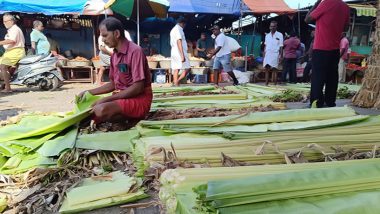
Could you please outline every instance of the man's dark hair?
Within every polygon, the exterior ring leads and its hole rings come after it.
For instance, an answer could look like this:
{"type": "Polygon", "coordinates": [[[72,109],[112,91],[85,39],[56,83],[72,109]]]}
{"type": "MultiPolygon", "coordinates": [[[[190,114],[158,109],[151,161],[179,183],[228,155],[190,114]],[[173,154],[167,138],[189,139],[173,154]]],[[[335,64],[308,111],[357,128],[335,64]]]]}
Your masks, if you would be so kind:
{"type": "Polygon", "coordinates": [[[297,35],[298,34],[294,31],[291,31],[289,35],[291,36],[289,37],[296,37],[297,35]]]}
{"type": "Polygon", "coordinates": [[[178,18],[177,21],[178,24],[182,23],[186,23],[186,19],[185,18],[181,16],[181,17],[178,18]]]}
{"type": "Polygon", "coordinates": [[[218,25],[214,25],[212,28],[213,31],[215,29],[220,30],[220,27],[218,25]]]}
{"type": "Polygon", "coordinates": [[[278,22],[276,21],[271,21],[270,24],[276,24],[277,26],[278,22]]]}
{"type": "Polygon", "coordinates": [[[203,32],[200,34],[206,36],[208,35],[204,32],[203,32]]]}
{"type": "Polygon", "coordinates": [[[146,34],[144,34],[143,37],[143,39],[148,38],[150,37],[146,34]]]}
{"type": "Polygon", "coordinates": [[[100,23],[99,27],[100,26],[106,26],[104,27],[108,30],[106,31],[114,31],[119,30],[121,36],[125,38],[124,27],[121,21],[113,17],[110,17],[105,19],[100,23]]]}

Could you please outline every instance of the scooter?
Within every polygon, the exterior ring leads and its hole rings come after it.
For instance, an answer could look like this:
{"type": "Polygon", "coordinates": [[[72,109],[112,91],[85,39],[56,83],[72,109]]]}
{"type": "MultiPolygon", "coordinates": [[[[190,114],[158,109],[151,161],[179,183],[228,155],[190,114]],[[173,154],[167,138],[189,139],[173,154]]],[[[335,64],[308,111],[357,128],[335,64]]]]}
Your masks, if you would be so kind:
{"type": "Polygon", "coordinates": [[[58,70],[56,65],[59,60],[51,54],[47,54],[45,55],[35,55],[27,56],[20,60],[16,69],[11,78],[10,85],[25,85],[28,87],[38,86],[42,90],[48,90],[52,91],[62,86],[64,79],[61,74],[58,70]]]}

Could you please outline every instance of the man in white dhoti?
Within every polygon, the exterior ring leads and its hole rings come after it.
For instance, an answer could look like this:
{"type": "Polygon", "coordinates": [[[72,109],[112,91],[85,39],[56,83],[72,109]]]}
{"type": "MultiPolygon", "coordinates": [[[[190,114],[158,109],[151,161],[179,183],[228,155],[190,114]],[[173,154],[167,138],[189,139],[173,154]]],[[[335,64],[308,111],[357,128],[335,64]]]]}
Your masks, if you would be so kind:
{"type": "Polygon", "coordinates": [[[187,44],[184,32],[183,33],[183,29],[185,26],[185,18],[181,17],[177,19],[177,23],[175,27],[171,30],[170,34],[171,56],[171,67],[173,74],[173,81],[175,86],[179,86],[179,82],[184,78],[185,78],[190,68],[190,63],[189,58],[187,52],[187,44]],[[181,71],[182,71],[180,78],[179,76],[178,78],[180,70],[181,71]]]}
{"type": "Polygon", "coordinates": [[[273,72],[275,84],[277,81],[277,71],[279,63],[282,59],[283,43],[283,37],[282,33],[278,32],[277,31],[277,22],[273,20],[270,24],[270,32],[266,35],[265,40],[264,57],[264,61],[263,65],[265,69],[265,74],[266,82],[267,86],[269,82],[269,72],[273,72]]]}

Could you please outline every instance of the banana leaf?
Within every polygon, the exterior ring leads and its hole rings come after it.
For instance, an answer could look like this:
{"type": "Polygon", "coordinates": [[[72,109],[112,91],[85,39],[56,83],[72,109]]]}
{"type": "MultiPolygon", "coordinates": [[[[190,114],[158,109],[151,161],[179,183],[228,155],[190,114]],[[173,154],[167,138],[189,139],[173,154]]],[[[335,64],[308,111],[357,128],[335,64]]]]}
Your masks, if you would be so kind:
{"type": "Polygon", "coordinates": [[[112,173],[108,175],[91,178],[87,178],[82,181],[78,186],[72,189],[67,192],[66,197],[61,208],[60,209],[60,213],[72,213],[95,209],[99,208],[106,207],[129,202],[148,197],[142,191],[138,191],[134,193],[129,192],[132,186],[136,184],[136,179],[128,176],[121,172],[117,171],[112,173]]]}
{"type": "MultiPolygon", "coordinates": [[[[21,155],[16,157],[21,159],[21,161],[16,168],[8,169],[0,169],[0,173],[5,174],[15,174],[22,173],[34,168],[43,168],[56,165],[56,161],[50,158],[41,156],[36,153],[32,153],[34,154],[26,155],[21,155]]],[[[7,162],[10,161],[9,159],[7,162]]]]}
{"type": "Polygon", "coordinates": [[[368,214],[377,213],[380,208],[380,189],[375,189],[372,191],[362,191],[354,193],[344,194],[334,194],[330,195],[286,200],[282,200],[270,202],[251,204],[239,206],[222,208],[218,209],[220,214],[228,214],[232,213],[237,214],[251,214],[253,209],[258,214],[276,213],[289,214],[298,213],[301,209],[303,213],[312,214],[328,213],[341,214],[355,214],[359,213],[364,214],[368,214]]]}
{"type": "Polygon", "coordinates": [[[0,213],[2,213],[7,207],[7,203],[8,205],[7,200],[5,196],[4,197],[0,196],[0,213]]]}
{"type": "Polygon", "coordinates": [[[96,150],[114,151],[125,152],[133,152],[133,145],[132,140],[140,137],[139,131],[135,129],[131,129],[131,130],[115,132],[103,133],[88,134],[79,136],[74,147],[78,148],[96,150]]]}
{"type": "Polygon", "coordinates": [[[122,204],[126,204],[126,203],[138,201],[138,200],[148,198],[149,196],[142,191],[138,191],[133,193],[128,193],[124,195],[116,196],[89,202],[83,204],[73,205],[72,206],[68,205],[68,204],[67,200],[64,201],[59,211],[60,213],[64,214],[75,213],[79,213],[87,211],[91,211],[96,209],[108,207],[122,204]]]}
{"type": "Polygon", "coordinates": [[[354,123],[363,121],[369,118],[370,116],[357,115],[357,116],[346,117],[333,119],[311,121],[295,122],[274,123],[268,124],[263,124],[251,126],[243,126],[243,125],[219,127],[197,127],[187,128],[169,129],[175,132],[183,132],[206,133],[222,133],[226,132],[243,133],[259,133],[271,131],[288,131],[292,130],[315,129],[322,128],[352,124],[354,123]]]}
{"type": "Polygon", "coordinates": [[[57,132],[53,132],[42,136],[38,136],[27,138],[16,140],[9,141],[4,144],[9,145],[14,145],[19,146],[25,148],[24,152],[29,152],[34,150],[42,145],[50,139],[57,135],[57,132]]]}
{"type": "Polygon", "coordinates": [[[2,168],[5,163],[6,163],[8,159],[4,156],[0,154],[0,170],[2,168]]]}
{"type": "Polygon", "coordinates": [[[90,109],[85,110],[85,111],[65,117],[56,117],[48,116],[44,117],[40,116],[39,117],[27,118],[27,124],[23,123],[6,126],[0,129],[0,143],[9,141],[37,136],[61,131],[77,123],[90,115],[90,109]],[[7,134],[7,131],[11,131],[11,132],[7,134]],[[42,117],[44,119],[38,119],[42,117]]]}
{"type": "Polygon", "coordinates": [[[76,139],[78,132],[78,128],[79,127],[75,126],[71,128],[70,129],[70,130],[66,132],[60,133],[59,136],[58,136],[51,140],[49,140],[42,145],[37,151],[40,155],[47,157],[52,156],[57,156],[63,151],[67,149],[70,149],[74,147],[76,139]]]}
{"type": "Polygon", "coordinates": [[[75,113],[81,112],[86,110],[90,108],[92,104],[106,95],[98,96],[90,94],[87,90],[85,93],[82,98],[75,96],[75,105],[76,103],[74,110],[75,113]]]}

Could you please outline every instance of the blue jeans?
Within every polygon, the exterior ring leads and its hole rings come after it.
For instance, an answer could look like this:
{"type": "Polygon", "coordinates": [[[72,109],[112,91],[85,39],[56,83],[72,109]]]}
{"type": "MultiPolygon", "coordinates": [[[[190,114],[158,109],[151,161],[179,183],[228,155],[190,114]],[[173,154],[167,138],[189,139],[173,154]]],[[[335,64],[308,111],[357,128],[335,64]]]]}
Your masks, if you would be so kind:
{"type": "Polygon", "coordinates": [[[220,57],[216,57],[214,60],[213,69],[216,70],[220,70],[222,67],[225,72],[229,72],[232,71],[231,60],[231,54],[227,54],[220,57]]]}

